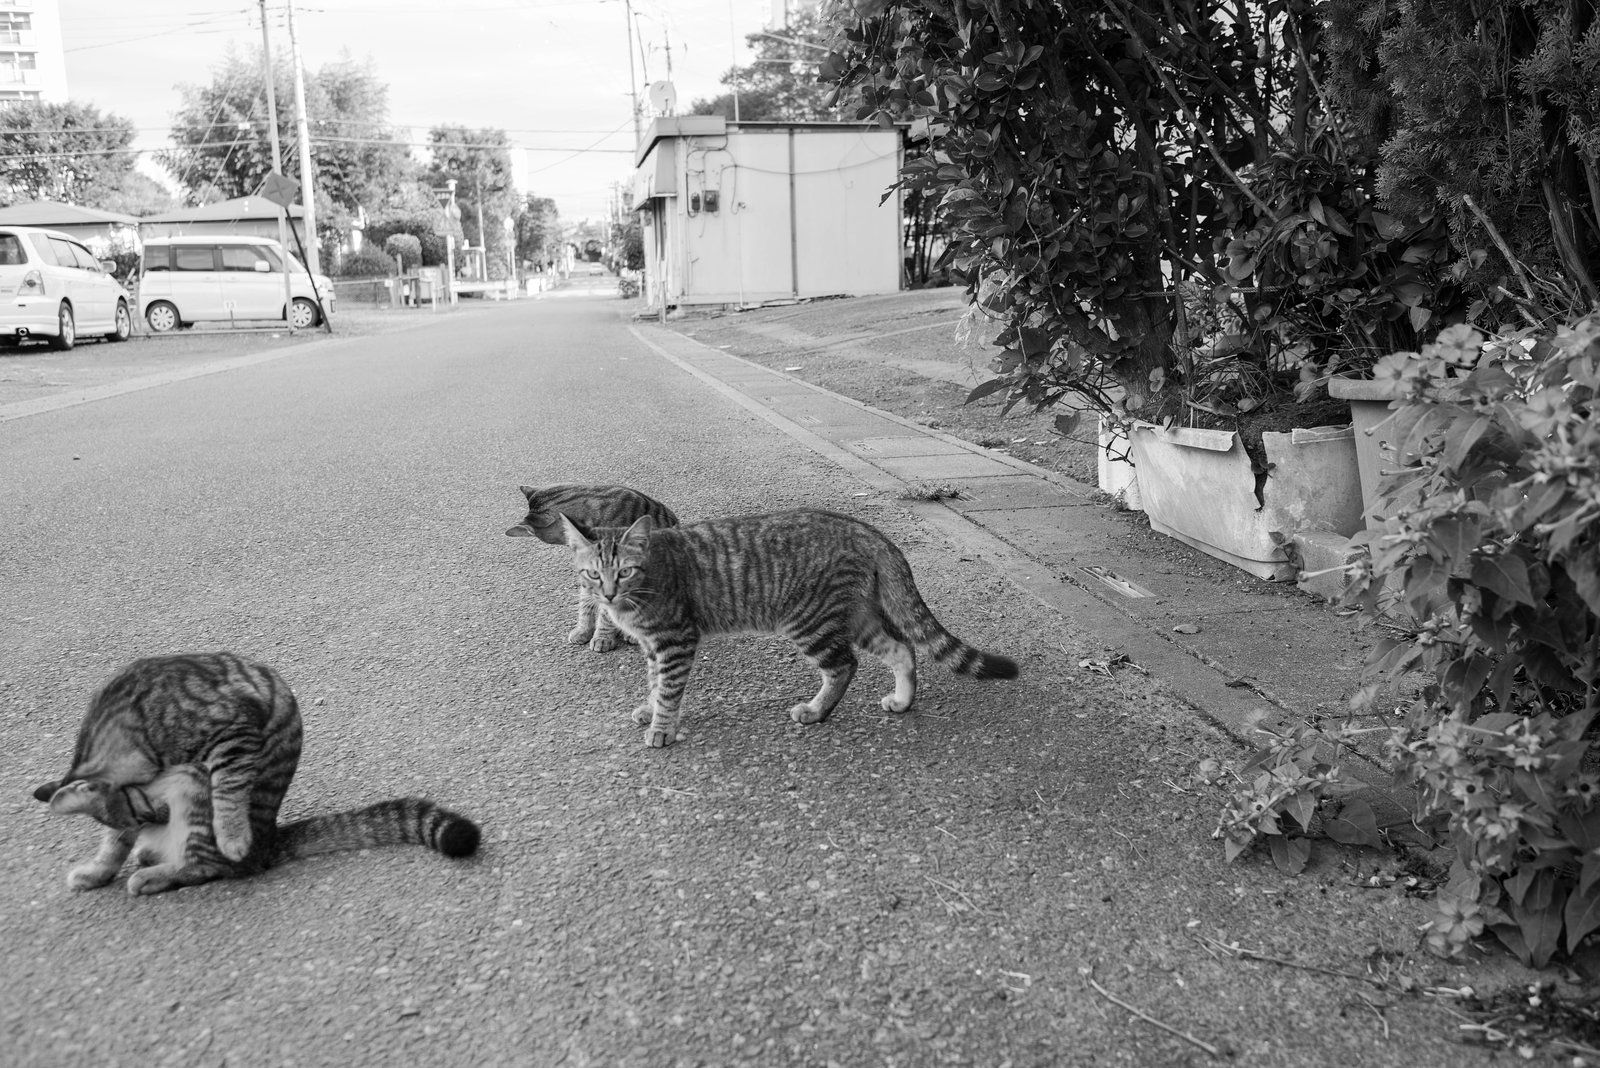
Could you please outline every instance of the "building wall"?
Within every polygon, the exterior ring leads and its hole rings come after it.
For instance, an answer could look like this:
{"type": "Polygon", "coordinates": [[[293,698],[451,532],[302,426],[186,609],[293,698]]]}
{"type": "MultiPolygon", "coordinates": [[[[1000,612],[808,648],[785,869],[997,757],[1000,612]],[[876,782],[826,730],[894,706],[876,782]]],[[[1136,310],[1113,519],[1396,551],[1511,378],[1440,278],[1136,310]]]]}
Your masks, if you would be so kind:
{"type": "Polygon", "coordinates": [[[677,146],[678,172],[675,195],[655,197],[656,249],[664,259],[652,273],[657,286],[646,295],[654,304],[664,291],[668,305],[738,304],[842,294],[863,295],[898,291],[901,283],[901,223],[898,196],[879,203],[898,175],[900,131],[848,126],[744,124],[729,127],[723,135],[683,137],[677,146]],[[714,211],[707,199],[716,196],[714,211]]]}
{"type": "Polygon", "coordinates": [[[0,0],[0,106],[21,101],[67,102],[68,89],[60,22],[58,0],[0,0]]]}

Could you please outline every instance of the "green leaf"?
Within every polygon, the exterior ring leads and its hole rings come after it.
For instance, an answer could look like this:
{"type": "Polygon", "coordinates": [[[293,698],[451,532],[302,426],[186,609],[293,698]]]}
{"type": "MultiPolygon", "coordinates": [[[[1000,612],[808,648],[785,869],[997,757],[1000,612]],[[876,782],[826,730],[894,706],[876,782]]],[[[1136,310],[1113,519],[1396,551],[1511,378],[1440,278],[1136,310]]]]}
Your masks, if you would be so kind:
{"type": "Polygon", "coordinates": [[[1284,809],[1287,815],[1291,816],[1303,831],[1308,830],[1317,806],[1317,799],[1311,792],[1300,792],[1284,800],[1284,809]]]}
{"type": "Polygon", "coordinates": [[[1566,903],[1564,914],[1566,933],[1566,947],[1569,954],[1575,952],[1579,944],[1586,935],[1600,927],[1600,893],[1593,892],[1595,888],[1591,886],[1588,893],[1579,892],[1571,895],[1566,903]]]}
{"type": "Polygon", "coordinates": [[[1479,555],[1473,562],[1470,579],[1474,585],[1491,590],[1500,596],[1515,603],[1530,605],[1534,603],[1527,565],[1521,557],[1513,554],[1498,554],[1490,556],[1479,555]]]}
{"type": "Polygon", "coordinates": [[[1007,388],[1010,384],[1009,380],[1004,378],[996,378],[979,384],[971,390],[963,404],[969,404],[977,400],[1007,388]]]}
{"type": "Polygon", "coordinates": [[[1378,846],[1384,843],[1378,830],[1375,815],[1369,803],[1362,799],[1356,798],[1345,803],[1336,816],[1324,821],[1324,832],[1332,839],[1346,845],[1378,846]]]}
{"type": "Polygon", "coordinates": [[[1311,848],[1311,840],[1304,838],[1291,838],[1280,835],[1269,838],[1272,857],[1275,865],[1284,874],[1292,876],[1300,874],[1304,869],[1309,859],[1311,848]]]}
{"type": "Polygon", "coordinates": [[[1565,569],[1578,593],[1592,613],[1600,614],[1600,567],[1593,556],[1585,555],[1572,557],[1563,562],[1565,569]]]}
{"type": "Polygon", "coordinates": [[[1525,943],[1526,963],[1535,968],[1542,968],[1547,964],[1559,946],[1564,917],[1564,908],[1568,892],[1566,886],[1556,886],[1553,873],[1549,869],[1541,870],[1524,898],[1524,903],[1511,902],[1509,911],[1519,930],[1525,943]]]}

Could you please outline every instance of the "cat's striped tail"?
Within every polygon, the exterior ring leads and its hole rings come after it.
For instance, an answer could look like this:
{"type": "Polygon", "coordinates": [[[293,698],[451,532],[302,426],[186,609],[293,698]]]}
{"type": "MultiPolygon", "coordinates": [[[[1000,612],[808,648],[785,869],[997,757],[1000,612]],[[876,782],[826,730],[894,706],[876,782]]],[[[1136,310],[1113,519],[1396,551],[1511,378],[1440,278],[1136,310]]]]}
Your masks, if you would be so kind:
{"type": "Polygon", "coordinates": [[[472,854],[479,844],[480,830],[473,821],[420,797],[386,800],[348,812],[312,817],[278,827],[275,862],[332,852],[405,844],[423,845],[450,857],[462,857],[472,854]]]}
{"type": "Polygon", "coordinates": [[[909,564],[898,548],[880,534],[882,539],[877,561],[878,590],[880,606],[889,620],[919,652],[929,655],[955,673],[979,679],[1012,679],[1019,675],[1018,665],[1009,657],[976,649],[949,632],[928,608],[915,584],[909,564]]]}

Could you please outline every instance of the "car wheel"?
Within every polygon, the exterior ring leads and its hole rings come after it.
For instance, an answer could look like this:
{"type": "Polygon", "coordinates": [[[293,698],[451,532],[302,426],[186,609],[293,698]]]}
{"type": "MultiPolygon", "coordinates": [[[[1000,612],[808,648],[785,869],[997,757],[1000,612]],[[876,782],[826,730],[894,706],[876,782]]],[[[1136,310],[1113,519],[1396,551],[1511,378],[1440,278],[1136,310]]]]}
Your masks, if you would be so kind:
{"type": "Polygon", "coordinates": [[[132,329],[131,315],[126,302],[119,300],[116,307],[113,332],[105,335],[107,341],[114,342],[122,342],[127,340],[131,337],[132,329]]]}
{"type": "Polygon", "coordinates": [[[307,329],[318,325],[321,319],[319,310],[314,302],[304,298],[296,298],[291,302],[289,319],[290,325],[296,329],[307,329]]]}
{"type": "Polygon", "coordinates": [[[75,346],[76,336],[75,321],[71,307],[63,301],[58,310],[58,334],[50,341],[51,347],[59,351],[71,350],[75,346]]]}
{"type": "Polygon", "coordinates": [[[165,301],[157,301],[148,306],[145,313],[146,320],[152,331],[159,333],[168,332],[180,325],[177,309],[174,305],[165,301]]]}

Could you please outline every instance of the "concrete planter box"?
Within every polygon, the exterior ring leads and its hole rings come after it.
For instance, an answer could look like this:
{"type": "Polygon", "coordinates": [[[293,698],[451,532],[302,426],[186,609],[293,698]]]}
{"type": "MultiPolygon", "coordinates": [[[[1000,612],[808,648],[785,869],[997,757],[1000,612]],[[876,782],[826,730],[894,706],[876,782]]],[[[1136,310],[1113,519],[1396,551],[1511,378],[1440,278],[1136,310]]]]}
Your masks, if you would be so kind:
{"type": "Polygon", "coordinates": [[[1384,516],[1373,513],[1381,474],[1393,462],[1393,449],[1384,436],[1386,428],[1394,414],[1389,405],[1399,395],[1389,383],[1335,376],[1329,383],[1329,392],[1332,397],[1348,401],[1351,408],[1357,459],[1366,525],[1371,529],[1382,528],[1384,516]]]}
{"type": "Polygon", "coordinates": [[[1143,507],[1153,528],[1266,580],[1294,580],[1297,569],[1273,538],[1274,533],[1293,538],[1310,535],[1347,539],[1362,526],[1362,499],[1352,427],[1321,427],[1263,434],[1263,445],[1271,470],[1258,500],[1250,461],[1236,431],[1164,428],[1142,423],[1133,428],[1131,445],[1143,507]]]}
{"type": "Polygon", "coordinates": [[[1123,507],[1136,511],[1143,510],[1139,490],[1137,471],[1129,458],[1131,447],[1127,435],[1108,424],[1103,416],[1098,419],[1098,488],[1111,496],[1123,507]]]}

